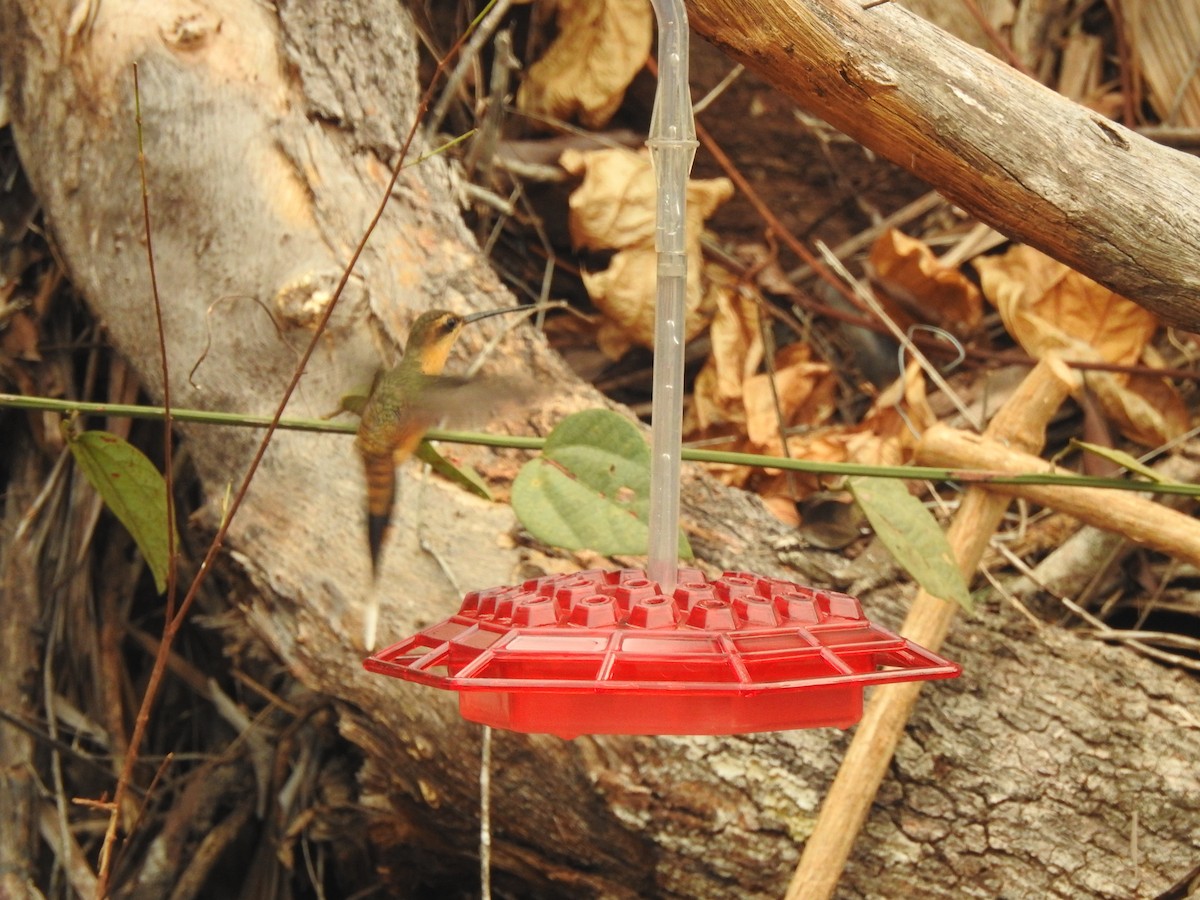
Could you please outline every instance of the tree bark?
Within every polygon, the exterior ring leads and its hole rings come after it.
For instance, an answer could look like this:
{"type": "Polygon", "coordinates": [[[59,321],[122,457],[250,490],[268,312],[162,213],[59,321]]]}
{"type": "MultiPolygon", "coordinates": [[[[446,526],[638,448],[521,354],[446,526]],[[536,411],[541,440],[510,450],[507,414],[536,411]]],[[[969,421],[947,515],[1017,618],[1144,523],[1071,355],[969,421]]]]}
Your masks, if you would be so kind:
{"type": "Polygon", "coordinates": [[[1036,247],[1154,312],[1165,321],[1196,332],[1200,328],[1200,159],[1157,144],[1047,88],[892,2],[863,11],[860,3],[840,0],[773,0],[757,3],[751,15],[739,0],[689,0],[692,24],[700,33],[794,99],[797,104],[938,189],[946,197],[1010,237],[1036,247]]]}
{"type": "MultiPolygon", "coordinates": [[[[73,280],[155,394],[162,394],[141,223],[130,63],[139,61],[156,256],[175,404],[257,413],[272,410],[319,303],[371,214],[414,108],[415,32],[403,8],[390,0],[314,4],[217,0],[153,4],[105,0],[89,28],[68,38],[71,3],[2,0],[3,90],[21,155],[73,280]],[[281,337],[249,297],[267,305],[285,325],[281,337]]],[[[945,652],[964,663],[964,677],[928,689],[843,881],[842,897],[900,897],[917,886],[928,897],[1147,895],[1162,890],[1193,864],[1200,734],[1187,710],[1200,707],[1197,683],[1128,653],[1049,628],[1036,632],[1004,605],[986,609],[952,633],[945,652]],[[1136,863],[1126,853],[1135,820],[1142,851],[1136,863]]],[[[846,741],[840,732],[819,731],[704,738],[584,737],[568,742],[545,736],[498,733],[492,781],[496,884],[524,897],[775,897],[781,894],[846,741]]],[[[452,696],[364,673],[356,641],[370,576],[360,511],[363,486],[345,437],[279,434],[230,533],[222,574],[236,615],[305,687],[336,699],[341,732],[362,756],[354,831],[369,833],[386,892],[403,897],[415,882],[459,885],[476,852],[479,729],[459,719],[452,696]]],[[[304,379],[292,412],[319,415],[371,371],[380,352],[374,334],[394,342],[417,312],[435,305],[468,310],[509,302],[456,214],[447,166],[436,158],[408,170],[304,379]]],[[[405,471],[394,538],[384,557],[382,639],[399,638],[457,608],[459,588],[511,583],[564,562],[515,543],[512,512],[433,480],[422,484],[405,471]]],[[[692,475],[686,480],[684,517],[705,565],[849,585],[862,573],[838,557],[805,548],[754,499],[692,475]]],[[[512,427],[540,427],[597,400],[528,329],[506,339],[507,366],[536,373],[557,391],[512,427]]],[[[216,522],[226,485],[242,478],[251,439],[214,428],[180,427],[211,498],[207,527],[216,522]]],[[[891,583],[865,596],[872,617],[895,627],[909,591],[891,583]]],[[[861,77],[862,60],[818,79],[833,87],[861,77]]],[[[737,28],[746,11],[722,25],[698,2],[705,29],[737,28]]],[[[486,323],[463,339],[470,350],[483,340],[486,323]]],[[[803,16],[842,19],[813,3],[803,16]]],[[[870,71],[900,63],[881,55],[870,71]]]]}

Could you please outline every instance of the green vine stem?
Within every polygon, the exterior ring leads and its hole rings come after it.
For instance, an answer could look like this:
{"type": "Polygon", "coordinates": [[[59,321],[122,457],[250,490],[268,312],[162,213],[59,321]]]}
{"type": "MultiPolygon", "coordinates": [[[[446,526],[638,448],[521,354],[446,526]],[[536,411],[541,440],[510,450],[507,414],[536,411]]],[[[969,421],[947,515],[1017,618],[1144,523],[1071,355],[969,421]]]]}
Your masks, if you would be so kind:
{"type": "MultiPolygon", "coordinates": [[[[1200,484],[1160,483],[1078,475],[1067,472],[1047,472],[1016,475],[985,470],[914,466],[882,466],[853,463],[822,462],[737,452],[684,448],[682,458],[689,461],[776,469],[837,476],[861,475],[888,478],[952,481],[972,484],[1041,485],[1102,488],[1165,495],[1200,497],[1200,484]]],[[[161,420],[165,411],[159,407],[124,404],[92,403],[0,393],[0,407],[161,420]]],[[[545,442],[543,438],[460,431],[430,430],[426,438],[446,442],[539,451],[545,442]]],[[[170,413],[174,421],[222,426],[264,428],[271,424],[273,417],[173,408],[170,413]]],[[[357,424],[318,419],[284,418],[278,421],[279,429],[324,433],[353,434],[357,424]]]]}

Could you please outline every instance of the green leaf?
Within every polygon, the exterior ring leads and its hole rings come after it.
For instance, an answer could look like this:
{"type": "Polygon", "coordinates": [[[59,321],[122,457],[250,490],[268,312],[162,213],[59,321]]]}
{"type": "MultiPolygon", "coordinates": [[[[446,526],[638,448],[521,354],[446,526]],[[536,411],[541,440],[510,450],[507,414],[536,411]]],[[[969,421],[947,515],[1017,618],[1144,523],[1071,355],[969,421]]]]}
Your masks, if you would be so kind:
{"type": "Polygon", "coordinates": [[[107,506],[131,534],[150,568],[160,594],[166,590],[170,559],[170,546],[168,534],[166,484],[162,475],[142,452],[117,435],[102,431],[85,431],[70,437],[69,446],[78,467],[97,491],[107,506]]]}
{"type": "Polygon", "coordinates": [[[929,593],[945,600],[957,602],[969,612],[973,606],[966,582],[957,565],[943,531],[929,511],[909,493],[903,481],[854,475],[848,479],[848,486],[879,538],[903,568],[929,593]]]}
{"type": "Polygon", "coordinates": [[[1099,445],[1072,438],[1069,442],[1071,446],[1096,455],[1128,471],[1143,475],[1151,481],[1158,484],[1169,484],[1178,483],[1140,462],[1130,454],[1118,449],[1099,445]]]}
{"type": "MultiPolygon", "coordinates": [[[[512,486],[512,506],[525,528],[544,543],[568,549],[590,548],[604,555],[645,554],[648,550],[649,482],[650,450],[636,425],[613,411],[597,409],[573,414],[562,421],[547,438],[541,454],[525,465],[512,486]]],[[[692,551],[681,531],[679,546],[680,556],[692,558],[692,551]]]]}
{"type": "Polygon", "coordinates": [[[487,485],[478,473],[471,467],[459,467],[447,459],[427,441],[422,441],[415,452],[417,458],[427,463],[439,474],[468,491],[489,501],[494,499],[487,485]]]}

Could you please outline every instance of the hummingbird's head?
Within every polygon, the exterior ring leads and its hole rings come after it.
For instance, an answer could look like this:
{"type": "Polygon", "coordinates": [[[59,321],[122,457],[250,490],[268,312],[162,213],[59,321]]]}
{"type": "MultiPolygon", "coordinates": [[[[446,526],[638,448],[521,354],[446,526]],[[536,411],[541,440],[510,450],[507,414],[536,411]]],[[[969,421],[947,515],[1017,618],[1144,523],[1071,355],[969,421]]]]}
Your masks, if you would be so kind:
{"type": "Polygon", "coordinates": [[[440,375],[456,339],[465,325],[484,318],[510,312],[519,311],[523,307],[514,307],[462,315],[444,310],[430,310],[418,317],[411,328],[405,351],[405,357],[415,353],[419,361],[421,371],[429,375],[440,375]]]}
{"type": "Polygon", "coordinates": [[[421,371],[430,375],[436,375],[441,373],[453,345],[466,322],[466,317],[446,310],[431,310],[422,314],[414,323],[411,329],[405,350],[405,356],[417,355],[421,371]]]}

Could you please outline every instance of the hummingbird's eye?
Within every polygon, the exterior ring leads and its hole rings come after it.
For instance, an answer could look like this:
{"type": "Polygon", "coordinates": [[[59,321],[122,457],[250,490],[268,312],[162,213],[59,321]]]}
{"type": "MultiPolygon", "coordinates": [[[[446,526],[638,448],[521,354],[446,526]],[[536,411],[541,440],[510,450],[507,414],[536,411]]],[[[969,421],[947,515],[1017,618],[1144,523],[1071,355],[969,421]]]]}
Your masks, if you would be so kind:
{"type": "Polygon", "coordinates": [[[462,321],[460,317],[455,315],[449,315],[442,321],[442,330],[448,334],[456,330],[461,325],[462,321]]]}

